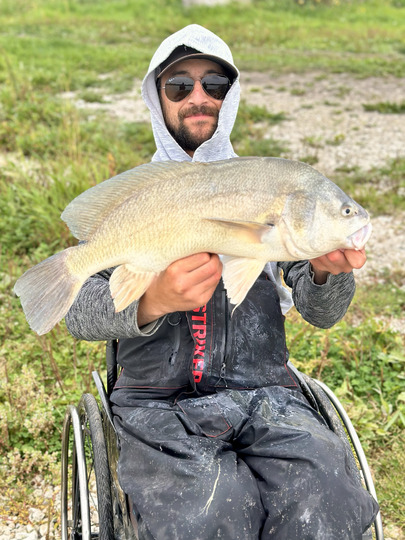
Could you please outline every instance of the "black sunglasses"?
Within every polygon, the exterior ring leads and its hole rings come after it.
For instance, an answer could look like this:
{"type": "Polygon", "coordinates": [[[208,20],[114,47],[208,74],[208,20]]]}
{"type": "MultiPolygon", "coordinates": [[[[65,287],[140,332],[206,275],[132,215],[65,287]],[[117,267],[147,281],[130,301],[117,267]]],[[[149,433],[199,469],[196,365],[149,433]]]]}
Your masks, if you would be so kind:
{"type": "MultiPolygon", "coordinates": [[[[168,99],[173,102],[178,102],[186,98],[193,90],[195,82],[191,77],[181,76],[174,76],[167,80],[164,86],[160,86],[160,88],[164,89],[168,99]]],[[[231,83],[227,76],[220,74],[209,74],[200,79],[200,82],[206,94],[215,99],[220,100],[224,99],[231,85],[231,83]]]]}

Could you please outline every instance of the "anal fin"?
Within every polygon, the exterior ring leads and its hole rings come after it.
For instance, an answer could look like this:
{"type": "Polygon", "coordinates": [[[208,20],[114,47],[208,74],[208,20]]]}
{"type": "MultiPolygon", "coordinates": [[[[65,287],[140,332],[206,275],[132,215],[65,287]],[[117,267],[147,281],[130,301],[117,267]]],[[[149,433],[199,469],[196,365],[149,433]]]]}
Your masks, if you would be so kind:
{"type": "Polygon", "coordinates": [[[120,312],[130,305],[133,302],[141,297],[147,289],[157,274],[153,272],[138,271],[135,267],[129,264],[125,264],[116,268],[112,274],[110,280],[110,287],[111,295],[113,299],[116,312],[120,312]]]}
{"type": "Polygon", "coordinates": [[[223,259],[223,271],[222,276],[229,300],[236,307],[241,304],[250,289],[262,271],[265,265],[265,262],[254,259],[224,256],[223,259]]]}

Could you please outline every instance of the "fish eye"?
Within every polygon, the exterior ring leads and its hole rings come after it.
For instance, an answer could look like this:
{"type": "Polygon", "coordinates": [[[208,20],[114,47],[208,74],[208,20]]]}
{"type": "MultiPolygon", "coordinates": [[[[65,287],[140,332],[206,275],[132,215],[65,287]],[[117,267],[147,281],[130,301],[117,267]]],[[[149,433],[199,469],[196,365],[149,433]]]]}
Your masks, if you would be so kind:
{"type": "Polygon", "coordinates": [[[341,212],[344,217],[349,217],[358,213],[357,208],[349,204],[344,204],[341,209],[341,212]]]}

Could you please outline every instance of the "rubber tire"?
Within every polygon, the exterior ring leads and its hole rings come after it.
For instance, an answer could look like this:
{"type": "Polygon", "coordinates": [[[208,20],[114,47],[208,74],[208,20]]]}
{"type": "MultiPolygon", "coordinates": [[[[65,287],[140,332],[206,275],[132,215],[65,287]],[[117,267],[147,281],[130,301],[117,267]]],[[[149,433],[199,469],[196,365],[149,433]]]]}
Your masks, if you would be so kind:
{"type": "MultiPolygon", "coordinates": [[[[91,394],[83,394],[77,408],[81,426],[85,456],[87,485],[90,499],[86,502],[98,512],[98,522],[94,522],[90,514],[91,527],[90,539],[113,540],[114,536],[113,513],[112,509],[110,473],[101,415],[95,397],[91,394]],[[92,490],[92,484],[95,477],[97,499],[95,499],[92,490]]],[[[80,481],[77,469],[77,446],[81,442],[75,439],[71,417],[68,421],[70,425],[66,427],[65,437],[73,438],[72,451],[66,450],[67,440],[63,444],[63,450],[69,454],[64,458],[70,461],[70,467],[65,464],[65,471],[62,475],[62,490],[70,491],[72,514],[68,520],[68,508],[62,508],[67,531],[64,531],[64,537],[70,540],[91,540],[82,535],[81,518],[81,507],[79,483],[80,481]]]]}

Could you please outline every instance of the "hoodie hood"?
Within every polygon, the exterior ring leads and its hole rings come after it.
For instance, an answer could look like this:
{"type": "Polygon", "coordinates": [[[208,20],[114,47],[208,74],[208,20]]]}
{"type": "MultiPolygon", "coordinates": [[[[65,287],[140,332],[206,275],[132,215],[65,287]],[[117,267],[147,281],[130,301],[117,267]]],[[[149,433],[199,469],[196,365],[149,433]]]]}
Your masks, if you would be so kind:
{"type": "Polygon", "coordinates": [[[163,41],[153,56],[147,73],[142,84],[142,95],[145,102],[150,111],[152,127],[157,149],[151,161],[165,161],[169,160],[184,161],[198,161],[202,162],[225,159],[236,156],[230,141],[230,135],[234,125],[238,109],[240,97],[239,72],[234,64],[232,54],[226,43],[220,38],[210,31],[197,24],[192,24],[171,35],[163,41]],[[226,96],[220,109],[217,129],[211,138],[203,143],[195,152],[192,158],[180,147],[170,134],[166,127],[163,116],[156,86],[156,70],[173,52],[176,48],[183,45],[189,47],[207,55],[211,55],[222,59],[234,68],[237,76],[226,96]]]}

